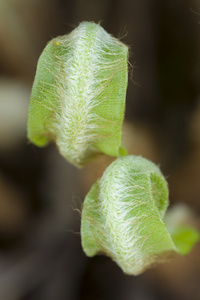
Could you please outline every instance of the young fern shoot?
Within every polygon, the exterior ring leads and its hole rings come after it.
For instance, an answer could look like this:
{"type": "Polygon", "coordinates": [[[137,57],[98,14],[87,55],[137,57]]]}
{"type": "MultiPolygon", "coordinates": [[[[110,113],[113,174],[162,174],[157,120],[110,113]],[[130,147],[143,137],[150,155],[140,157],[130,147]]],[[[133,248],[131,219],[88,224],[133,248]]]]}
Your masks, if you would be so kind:
{"type": "Polygon", "coordinates": [[[119,156],[122,151],[121,145],[122,125],[124,117],[126,91],[127,87],[127,69],[128,47],[105,31],[100,25],[88,22],[83,22],[76,28],[70,34],[58,37],[49,42],[39,59],[29,107],[28,132],[28,138],[36,145],[42,147],[46,145],[51,141],[55,141],[60,152],[68,161],[79,167],[84,166],[92,157],[97,155],[102,152],[112,156],[119,156]]]}
{"type": "Polygon", "coordinates": [[[199,238],[199,234],[195,229],[187,227],[180,227],[176,228],[172,237],[165,224],[164,218],[168,205],[168,188],[167,183],[159,168],[153,163],[139,156],[128,155],[117,159],[105,170],[103,175],[92,187],[85,199],[83,205],[81,227],[82,246],[87,256],[92,256],[101,253],[111,257],[121,268],[127,274],[132,275],[136,275],[140,274],[153,265],[162,262],[178,253],[183,254],[187,254],[199,238]]]}
{"type": "Polygon", "coordinates": [[[105,171],[102,177],[95,183],[86,197],[83,206],[81,226],[81,237],[83,250],[89,257],[101,253],[111,257],[121,268],[127,274],[138,275],[154,264],[165,260],[176,253],[187,254],[199,238],[198,232],[188,227],[175,229],[170,235],[164,221],[164,217],[168,204],[168,189],[166,181],[158,167],[151,162],[143,158],[130,155],[121,156],[127,153],[121,146],[122,126],[124,117],[127,82],[127,69],[128,47],[105,31],[101,26],[92,22],[83,22],[69,34],[58,37],[49,42],[39,59],[30,101],[28,117],[28,137],[36,146],[43,147],[53,141],[65,159],[78,167],[84,166],[94,157],[101,153],[118,157],[105,171]]]}

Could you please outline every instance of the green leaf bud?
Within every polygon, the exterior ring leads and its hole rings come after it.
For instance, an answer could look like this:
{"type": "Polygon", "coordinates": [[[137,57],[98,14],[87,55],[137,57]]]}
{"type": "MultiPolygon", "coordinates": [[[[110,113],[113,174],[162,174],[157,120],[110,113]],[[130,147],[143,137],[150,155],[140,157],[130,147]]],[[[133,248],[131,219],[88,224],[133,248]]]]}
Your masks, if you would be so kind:
{"type": "Polygon", "coordinates": [[[28,123],[28,138],[36,145],[40,147],[46,146],[50,142],[55,141],[60,152],[68,161],[79,167],[83,166],[93,157],[102,152],[112,156],[119,156],[122,150],[121,145],[122,125],[124,117],[125,105],[125,100],[127,85],[127,67],[128,47],[105,31],[100,25],[90,22],[83,22],[76,28],[70,34],[58,37],[50,41],[43,51],[39,59],[31,96],[29,108],[28,123]]]}
{"type": "Polygon", "coordinates": [[[168,231],[163,219],[168,205],[168,188],[167,183],[159,168],[153,163],[141,157],[129,155],[118,158],[105,170],[103,176],[94,184],[84,200],[82,214],[81,229],[82,247],[87,256],[91,257],[97,254],[104,254],[112,258],[121,268],[126,274],[137,275],[141,273],[151,266],[155,264],[163,261],[179,252],[174,243],[168,231]]]}
{"type": "Polygon", "coordinates": [[[200,235],[198,231],[194,228],[190,226],[186,226],[182,225],[183,226],[177,226],[171,234],[173,240],[176,246],[177,250],[180,254],[185,255],[189,253],[195,244],[199,241],[200,237],[200,235]]]}

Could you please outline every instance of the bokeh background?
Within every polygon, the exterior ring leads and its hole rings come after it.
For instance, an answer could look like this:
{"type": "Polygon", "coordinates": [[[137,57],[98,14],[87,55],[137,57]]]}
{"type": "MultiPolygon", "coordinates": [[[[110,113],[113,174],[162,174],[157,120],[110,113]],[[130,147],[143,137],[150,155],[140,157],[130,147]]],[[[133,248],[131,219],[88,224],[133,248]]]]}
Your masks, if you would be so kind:
{"type": "Polygon", "coordinates": [[[80,218],[81,204],[92,183],[100,176],[109,159],[102,157],[82,170],[78,170],[63,159],[53,145],[40,149],[30,144],[26,137],[27,109],[38,58],[42,50],[50,39],[58,35],[67,34],[83,20],[99,22],[109,32],[130,46],[130,69],[127,96],[126,123],[124,129],[124,143],[132,154],[141,155],[159,164],[169,183],[171,208],[177,207],[177,218],[200,229],[200,0],[72,0],[0,0],[0,300],[7,300],[139,300],[196,300],[200,299],[200,247],[199,242],[187,257],[179,257],[168,263],[156,267],[137,277],[124,275],[120,269],[108,258],[102,256],[87,258],[81,249],[80,236],[80,218]]]}

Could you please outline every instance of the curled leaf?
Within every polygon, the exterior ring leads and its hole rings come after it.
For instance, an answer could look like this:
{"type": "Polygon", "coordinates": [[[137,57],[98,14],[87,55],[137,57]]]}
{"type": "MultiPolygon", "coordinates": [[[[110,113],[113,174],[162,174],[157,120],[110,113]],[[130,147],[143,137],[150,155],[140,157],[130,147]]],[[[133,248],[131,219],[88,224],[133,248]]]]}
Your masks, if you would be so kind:
{"type": "Polygon", "coordinates": [[[141,273],[153,264],[166,260],[166,258],[176,253],[176,248],[163,220],[164,215],[168,205],[168,189],[167,184],[158,167],[151,162],[141,157],[133,156],[128,155],[118,158],[106,169],[102,177],[93,186],[84,201],[82,216],[81,228],[82,246],[87,256],[94,256],[95,254],[102,253],[112,258],[122,269],[125,273],[130,274],[137,275],[141,273]]]}
{"type": "Polygon", "coordinates": [[[178,253],[183,255],[188,253],[199,239],[199,234],[197,230],[188,226],[176,226],[170,234],[164,221],[165,214],[168,206],[168,188],[167,183],[159,168],[153,163],[139,156],[128,155],[118,158],[105,170],[103,175],[91,188],[84,201],[82,213],[81,228],[82,247],[87,256],[91,257],[97,254],[104,254],[112,258],[121,268],[126,274],[137,275],[141,273],[153,265],[162,262],[178,253]]]}
{"type": "Polygon", "coordinates": [[[78,167],[85,165],[90,159],[99,153],[102,152],[112,156],[119,156],[121,147],[122,124],[124,116],[126,91],[127,85],[127,65],[128,47],[105,31],[100,25],[88,22],[83,22],[76,28],[70,34],[58,37],[49,42],[45,48],[39,59],[30,101],[28,121],[28,138],[37,146],[42,147],[53,141],[55,141],[60,152],[65,158],[78,167]]]}

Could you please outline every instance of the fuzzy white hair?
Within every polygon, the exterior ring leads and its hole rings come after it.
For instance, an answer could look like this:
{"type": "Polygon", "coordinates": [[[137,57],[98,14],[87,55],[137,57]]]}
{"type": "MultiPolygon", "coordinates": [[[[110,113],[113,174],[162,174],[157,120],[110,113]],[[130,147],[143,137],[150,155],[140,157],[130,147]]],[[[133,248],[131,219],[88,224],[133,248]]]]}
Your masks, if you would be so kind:
{"type": "Polygon", "coordinates": [[[83,248],[88,256],[92,256],[98,253],[103,253],[111,257],[122,269],[125,273],[130,274],[138,275],[153,264],[167,259],[165,258],[175,252],[175,246],[163,221],[163,217],[168,205],[168,191],[166,182],[159,169],[151,162],[141,157],[129,156],[125,156],[117,159],[107,168],[102,177],[98,182],[96,186],[97,191],[95,198],[94,193],[89,193],[85,200],[82,215],[82,226],[81,231],[83,248]]]}
{"type": "MultiPolygon", "coordinates": [[[[47,116],[48,120],[43,125],[46,129],[46,135],[50,135],[50,139],[55,140],[61,154],[69,161],[78,166],[82,166],[94,155],[102,151],[101,146],[101,142],[111,144],[112,138],[116,136],[116,141],[110,147],[116,148],[106,154],[118,156],[121,143],[121,128],[124,116],[125,102],[125,96],[127,84],[127,63],[128,47],[109,34],[98,24],[87,22],[83,22],[76,28],[70,34],[53,39],[47,46],[44,52],[45,59],[41,57],[42,66],[40,68],[46,69],[47,75],[51,77],[51,83],[39,78],[36,82],[33,88],[33,93],[34,101],[38,102],[41,109],[49,110],[47,116]],[[34,95],[34,88],[40,86],[40,93],[39,97],[34,95]]],[[[41,132],[33,132],[34,136],[41,132]]],[[[39,74],[39,70],[35,75],[39,74]]]]}

